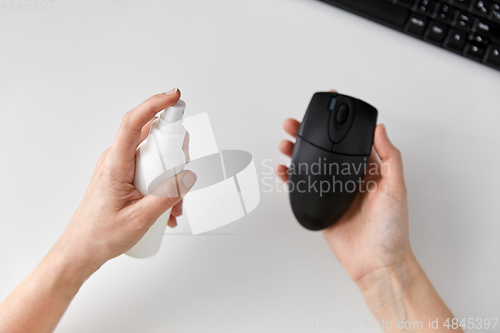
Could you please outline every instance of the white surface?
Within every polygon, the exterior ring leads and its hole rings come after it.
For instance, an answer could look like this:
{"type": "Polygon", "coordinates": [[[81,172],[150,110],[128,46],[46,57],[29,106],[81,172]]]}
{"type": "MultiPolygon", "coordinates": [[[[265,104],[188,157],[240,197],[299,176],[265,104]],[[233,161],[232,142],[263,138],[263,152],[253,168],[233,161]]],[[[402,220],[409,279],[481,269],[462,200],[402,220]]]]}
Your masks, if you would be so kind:
{"type": "MultiPolygon", "coordinates": [[[[208,111],[220,149],[239,149],[252,152],[260,177],[264,178],[262,160],[287,161],[276,149],[280,140],[285,137],[280,125],[287,116],[301,118],[313,92],[333,88],[363,99],[377,107],[392,139],[403,152],[410,201],[411,239],[415,253],[440,293],[457,317],[497,317],[500,306],[499,219],[500,153],[499,72],[314,0],[115,1],[56,1],[51,12],[20,12],[0,11],[0,144],[2,184],[0,218],[0,298],[4,298],[25,275],[32,269],[59,236],[80,202],[99,154],[111,144],[123,113],[153,94],[179,86],[189,107],[186,116],[208,111]]],[[[261,203],[253,213],[209,236],[186,236],[183,222],[174,235],[166,236],[160,254],[149,260],[137,260],[123,256],[104,265],[80,290],[56,332],[303,332],[293,325],[310,321],[372,318],[358,290],[328,248],[319,233],[305,232],[293,218],[285,192],[262,193],[261,203]]]]}
{"type": "Polygon", "coordinates": [[[234,178],[231,177],[206,188],[194,191],[188,194],[184,199],[184,207],[192,231],[195,235],[209,231],[231,223],[245,216],[234,178]]]}
{"type": "Polygon", "coordinates": [[[260,188],[258,179],[254,160],[252,159],[249,165],[240,173],[235,176],[236,177],[242,198],[242,203],[245,207],[246,214],[250,213],[256,208],[257,208],[260,202],[260,188]]]}
{"type": "Polygon", "coordinates": [[[259,180],[254,161],[248,152],[230,150],[221,152],[199,160],[194,160],[186,165],[186,169],[193,171],[198,175],[196,185],[186,195],[183,200],[184,213],[187,218],[191,230],[194,235],[208,232],[237,221],[249,214],[258,206],[260,199],[259,180]]]}
{"type": "Polygon", "coordinates": [[[207,156],[218,153],[218,149],[217,144],[209,118],[207,111],[206,113],[199,114],[185,118],[183,124],[189,134],[189,156],[191,161],[207,156]]]}

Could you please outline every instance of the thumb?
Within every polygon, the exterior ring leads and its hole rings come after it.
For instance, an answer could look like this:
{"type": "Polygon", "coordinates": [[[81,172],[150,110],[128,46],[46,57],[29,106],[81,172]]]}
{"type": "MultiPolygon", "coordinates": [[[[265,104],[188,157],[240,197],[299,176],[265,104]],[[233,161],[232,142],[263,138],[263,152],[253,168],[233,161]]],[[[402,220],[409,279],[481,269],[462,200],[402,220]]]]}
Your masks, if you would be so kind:
{"type": "Polygon", "coordinates": [[[171,208],[181,200],[189,191],[193,186],[197,179],[197,175],[191,171],[184,170],[175,176],[170,178],[155,189],[153,193],[147,195],[138,202],[137,202],[136,207],[139,215],[143,216],[150,221],[155,221],[166,211],[171,208]]]}
{"type": "Polygon", "coordinates": [[[388,136],[386,128],[384,125],[378,125],[376,128],[374,138],[374,147],[376,151],[382,162],[381,169],[380,171],[383,177],[387,177],[399,180],[404,180],[402,157],[400,151],[393,145],[388,136]]]}

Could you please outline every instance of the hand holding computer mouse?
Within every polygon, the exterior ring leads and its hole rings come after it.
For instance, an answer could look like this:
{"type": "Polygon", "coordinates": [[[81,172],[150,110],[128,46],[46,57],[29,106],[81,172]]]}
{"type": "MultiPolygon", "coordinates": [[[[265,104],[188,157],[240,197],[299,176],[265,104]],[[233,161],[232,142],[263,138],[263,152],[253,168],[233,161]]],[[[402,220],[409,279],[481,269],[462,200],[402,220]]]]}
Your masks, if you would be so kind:
{"type": "MultiPolygon", "coordinates": [[[[413,257],[409,243],[408,228],[408,210],[401,155],[399,151],[390,141],[384,125],[378,125],[375,130],[374,147],[370,156],[369,165],[376,165],[377,173],[368,174],[364,182],[372,181],[376,183],[376,189],[358,193],[349,209],[335,224],[324,230],[325,237],[331,248],[354,281],[360,282],[371,273],[381,269],[394,268],[413,257]]],[[[297,120],[289,119],[284,122],[284,130],[295,138],[301,125],[297,120]]],[[[283,140],[280,145],[280,151],[291,158],[294,144],[287,140],[283,140]]],[[[288,181],[288,167],[278,164],[277,173],[284,182],[288,181]]]]}
{"type": "MultiPolygon", "coordinates": [[[[364,155],[369,136],[373,134],[373,147],[367,161],[356,162],[369,165],[367,174],[354,176],[363,180],[353,197],[332,195],[331,210],[324,198],[313,193],[303,195],[290,193],[290,197],[295,216],[304,227],[315,230],[322,229],[327,242],[352,279],[359,286],[368,305],[376,318],[386,325],[380,328],[387,332],[393,331],[398,323],[405,321],[420,322],[428,321],[430,316],[438,319],[440,323],[450,322],[454,317],[434,288],[411,250],[409,239],[409,222],[407,196],[401,153],[391,142],[383,125],[377,125],[373,133],[373,127],[365,126],[365,134],[360,134],[364,155]]],[[[297,139],[298,146],[287,139],[281,142],[279,151],[292,158],[295,163],[310,163],[321,154],[322,159],[331,160],[328,154],[318,150],[322,144],[328,142],[320,132],[310,131],[304,140],[304,125],[293,119],[287,119],[284,124],[285,131],[297,139]],[[314,141],[312,147],[307,145],[307,139],[314,141]]],[[[303,179],[284,165],[278,165],[276,171],[280,178],[285,182],[289,182],[289,189],[303,179]]],[[[436,333],[449,331],[445,326],[426,329],[423,325],[419,331],[436,333]]],[[[335,106],[333,115],[343,121],[348,118],[335,106]]],[[[322,125],[315,119],[313,129],[330,127],[322,125]]],[[[373,117],[368,117],[361,121],[368,125],[373,123],[373,117]]],[[[343,149],[353,149],[350,141],[348,146],[344,145],[343,149]]],[[[318,101],[314,97],[309,109],[318,101]]],[[[458,326],[454,331],[463,332],[458,326]]],[[[334,148],[322,151],[334,152],[334,148]]],[[[341,177],[343,182],[350,179],[341,177]]],[[[333,157],[333,161],[337,161],[337,157],[333,157]]]]}

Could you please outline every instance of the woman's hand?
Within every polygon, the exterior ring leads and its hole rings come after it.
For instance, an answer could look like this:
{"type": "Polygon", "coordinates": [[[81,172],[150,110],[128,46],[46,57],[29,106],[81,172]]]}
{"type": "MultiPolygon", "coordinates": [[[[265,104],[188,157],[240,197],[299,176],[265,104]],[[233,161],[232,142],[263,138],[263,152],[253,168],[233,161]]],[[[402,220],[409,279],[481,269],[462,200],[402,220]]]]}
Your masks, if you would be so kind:
{"type": "MultiPolygon", "coordinates": [[[[172,208],[172,215],[168,223],[173,228],[176,224],[176,217],[181,214],[181,200],[194,184],[197,176],[191,171],[184,171],[166,181],[155,190],[155,195],[141,195],[132,184],[135,172],[135,156],[137,147],[147,136],[155,116],[161,110],[177,103],[181,93],[176,89],[169,92],[153,96],[128,113],[124,116],[112,147],[105,151],[99,159],[88,188],[81,203],[61,237],[37,266],[0,305],[0,333],[8,333],[52,332],[77,292],[86,279],[108,260],[125,252],[138,242],[146,232],[165,211],[172,208]]],[[[188,134],[182,146],[187,160],[188,134]]]]}
{"type": "MultiPolygon", "coordinates": [[[[147,136],[156,113],[165,108],[176,104],[180,97],[180,91],[175,89],[169,92],[153,96],[125,115],[120,126],[113,145],[100,156],[85,195],[71,221],[56,245],[57,248],[83,262],[87,262],[90,268],[95,270],[106,261],[125,252],[138,242],[155,221],[168,209],[174,207],[168,224],[172,227],[176,226],[176,217],[181,214],[181,199],[195,183],[196,175],[190,171],[183,171],[163,184],[155,191],[155,195],[142,196],[133,185],[135,169],[135,156],[137,147],[147,136]]],[[[183,148],[187,150],[186,142],[183,148]]]]}
{"type": "MultiPolygon", "coordinates": [[[[323,231],[328,244],[356,283],[372,272],[401,264],[412,257],[409,241],[408,226],[408,213],[406,189],[403,176],[403,166],[400,152],[394,147],[388,138],[384,125],[378,125],[375,131],[374,144],[365,179],[365,184],[370,181],[369,190],[362,189],[349,209],[339,221],[323,231]]],[[[297,121],[289,118],[284,124],[284,130],[295,138],[301,124],[297,121]]],[[[281,152],[291,157],[294,144],[287,140],[283,140],[280,145],[281,152]]],[[[288,181],[288,168],[280,164],[277,168],[277,173],[283,181],[288,181]]]]}
{"type": "MultiPolygon", "coordinates": [[[[441,324],[453,320],[453,315],[436,292],[412,252],[409,241],[409,226],[407,196],[401,154],[390,141],[384,125],[378,125],[375,130],[374,143],[364,181],[365,187],[360,190],[351,206],[341,219],[323,232],[328,244],[354,281],[358,284],[369,306],[383,329],[387,332],[413,331],[434,333],[450,331],[441,324]],[[438,320],[441,326],[430,329],[429,318],[433,321],[438,320]],[[410,330],[406,328],[407,322],[413,325],[410,330]]],[[[284,124],[285,131],[296,138],[301,123],[289,118],[284,124]]],[[[291,141],[285,140],[280,143],[280,151],[291,158],[294,146],[291,141]]],[[[278,164],[276,172],[284,182],[288,181],[288,167],[278,164]]],[[[462,332],[459,326],[455,331],[462,332]]]]}

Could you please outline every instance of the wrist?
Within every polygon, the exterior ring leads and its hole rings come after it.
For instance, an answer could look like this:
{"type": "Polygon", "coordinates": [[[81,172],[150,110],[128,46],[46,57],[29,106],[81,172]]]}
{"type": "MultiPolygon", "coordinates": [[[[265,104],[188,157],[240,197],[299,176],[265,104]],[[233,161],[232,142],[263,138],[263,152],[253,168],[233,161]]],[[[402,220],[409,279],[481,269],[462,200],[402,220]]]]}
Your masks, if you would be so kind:
{"type": "Polygon", "coordinates": [[[422,280],[427,279],[411,250],[400,261],[392,265],[383,266],[366,275],[361,279],[357,283],[370,309],[376,318],[381,322],[385,321],[387,326],[383,327],[384,331],[390,324],[392,328],[396,329],[398,323],[402,321],[418,319],[421,311],[418,306],[421,302],[419,293],[426,294],[421,285],[422,280]]]}
{"type": "Polygon", "coordinates": [[[81,265],[77,259],[69,255],[58,242],[51,249],[26,279],[28,285],[36,286],[37,293],[41,294],[48,298],[55,300],[71,300],[76,294],[87,279],[92,273],[87,267],[81,265]]]}
{"type": "Polygon", "coordinates": [[[48,260],[54,265],[55,265],[66,272],[62,278],[70,284],[73,284],[79,288],[92,274],[99,269],[101,265],[91,259],[86,252],[78,249],[70,242],[65,241],[64,236],[56,242],[47,255],[48,260]]]}
{"type": "Polygon", "coordinates": [[[380,267],[366,274],[361,278],[355,281],[363,294],[367,293],[383,284],[387,286],[390,285],[396,288],[400,288],[405,287],[411,284],[415,277],[421,273],[421,268],[409,245],[403,250],[400,259],[389,265],[381,264],[380,267]]]}
{"type": "MultiPolygon", "coordinates": [[[[449,332],[447,328],[442,325],[435,329],[430,330],[429,320],[435,320],[440,323],[444,323],[455,318],[434,288],[409,247],[407,252],[401,261],[396,264],[375,270],[365,276],[357,282],[369,307],[378,321],[387,322],[383,329],[388,332],[408,331],[402,327],[400,323],[412,322],[422,328],[421,332],[449,332]]],[[[462,332],[459,327],[453,331],[462,332]]]]}

